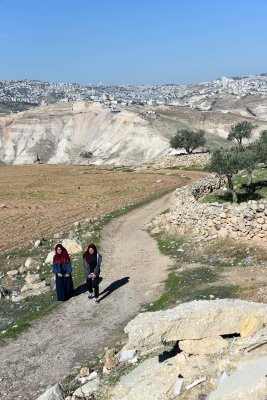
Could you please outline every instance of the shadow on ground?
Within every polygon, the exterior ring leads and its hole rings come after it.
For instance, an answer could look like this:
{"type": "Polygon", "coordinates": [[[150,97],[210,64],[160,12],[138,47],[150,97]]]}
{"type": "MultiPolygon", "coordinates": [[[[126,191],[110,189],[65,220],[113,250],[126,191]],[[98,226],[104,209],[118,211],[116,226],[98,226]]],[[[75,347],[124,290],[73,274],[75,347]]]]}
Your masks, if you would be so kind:
{"type": "Polygon", "coordinates": [[[107,297],[113,292],[123,286],[129,282],[129,277],[125,277],[120,279],[116,281],[115,281],[105,288],[100,294],[101,297],[100,300],[101,301],[107,297]]]}

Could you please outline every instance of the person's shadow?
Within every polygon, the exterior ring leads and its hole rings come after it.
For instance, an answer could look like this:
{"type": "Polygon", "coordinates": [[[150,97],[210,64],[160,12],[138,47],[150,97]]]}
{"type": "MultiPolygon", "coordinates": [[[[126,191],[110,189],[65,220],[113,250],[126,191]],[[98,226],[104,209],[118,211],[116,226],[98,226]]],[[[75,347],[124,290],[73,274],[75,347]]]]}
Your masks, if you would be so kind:
{"type": "MultiPolygon", "coordinates": [[[[85,283],[82,284],[78,286],[73,291],[72,297],[75,297],[87,292],[88,290],[87,284],[85,283]]],[[[99,283],[101,283],[103,279],[102,277],[99,277],[99,283]]]]}
{"type": "Polygon", "coordinates": [[[72,297],[75,297],[87,292],[88,288],[87,290],[87,286],[86,283],[84,283],[76,287],[73,291],[72,297]]]}
{"type": "Polygon", "coordinates": [[[129,277],[125,277],[113,282],[103,290],[100,294],[100,296],[102,296],[99,300],[101,301],[105,299],[107,297],[113,292],[123,286],[129,282],[129,277]]]}

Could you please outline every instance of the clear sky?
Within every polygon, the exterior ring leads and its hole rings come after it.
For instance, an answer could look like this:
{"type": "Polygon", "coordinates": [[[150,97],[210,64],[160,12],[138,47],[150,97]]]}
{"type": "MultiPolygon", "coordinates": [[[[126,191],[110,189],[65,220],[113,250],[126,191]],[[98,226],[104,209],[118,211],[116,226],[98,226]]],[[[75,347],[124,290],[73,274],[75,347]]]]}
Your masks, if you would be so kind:
{"type": "Polygon", "coordinates": [[[0,0],[0,80],[23,79],[36,79],[50,81],[68,82],[117,84],[130,83],[136,84],[191,83],[209,80],[222,76],[235,76],[267,72],[267,0],[0,0]]]}

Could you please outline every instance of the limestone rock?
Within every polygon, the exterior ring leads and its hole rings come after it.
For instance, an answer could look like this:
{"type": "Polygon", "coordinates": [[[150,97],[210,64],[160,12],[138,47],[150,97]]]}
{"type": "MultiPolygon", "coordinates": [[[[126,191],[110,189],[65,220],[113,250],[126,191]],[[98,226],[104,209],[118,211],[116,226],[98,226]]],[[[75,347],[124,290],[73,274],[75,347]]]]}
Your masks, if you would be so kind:
{"type": "Polygon", "coordinates": [[[82,252],[82,246],[74,240],[68,239],[64,239],[62,242],[63,247],[65,247],[69,254],[76,254],[82,252]]]}
{"type": "Polygon", "coordinates": [[[133,350],[134,348],[134,347],[131,343],[127,343],[122,347],[121,352],[129,350],[133,350]]]}
{"type": "Polygon", "coordinates": [[[120,352],[119,357],[119,363],[125,362],[129,360],[132,360],[134,357],[136,353],[136,349],[131,349],[129,350],[125,350],[120,352]]]}
{"type": "Polygon", "coordinates": [[[27,274],[25,278],[25,280],[27,284],[31,284],[36,283],[40,281],[40,275],[38,274],[27,274]]]}
{"type": "Polygon", "coordinates": [[[227,299],[219,299],[217,300],[206,300],[187,303],[182,304],[174,308],[164,311],[142,313],[136,316],[133,320],[129,322],[125,328],[125,332],[129,334],[129,342],[134,345],[137,349],[146,346],[155,346],[163,342],[166,342],[189,339],[200,339],[228,334],[240,333],[240,322],[251,314],[262,320],[263,323],[267,323],[267,304],[256,303],[239,300],[227,299]]]}
{"type": "Polygon", "coordinates": [[[36,400],[64,400],[65,398],[65,394],[62,385],[61,385],[58,383],[52,387],[46,390],[46,392],[39,396],[36,400]]]}
{"type": "Polygon", "coordinates": [[[51,263],[52,265],[53,261],[53,258],[55,254],[55,251],[50,251],[47,256],[45,262],[46,263],[51,263]]]}
{"type": "Polygon", "coordinates": [[[40,281],[42,282],[39,282],[31,284],[27,284],[22,287],[20,295],[16,297],[12,297],[12,301],[15,302],[23,301],[25,299],[32,296],[38,296],[50,290],[52,288],[48,285],[47,285],[45,281],[40,281]]]}
{"type": "Polygon", "coordinates": [[[8,271],[7,270],[7,275],[10,277],[16,276],[17,275],[19,271],[16,269],[8,271]]]}
{"type": "Polygon", "coordinates": [[[34,247],[37,248],[42,245],[42,241],[40,240],[36,240],[34,244],[34,247]]]}
{"type": "Polygon", "coordinates": [[[196,340],[184,340],[179,342],[179,346],[181,350],[189,354],[201,354],[199,355],[208,354],[214,354],[218,353],[224,349],[228,347],[228,342],[220,336],[216,338],[207,338],[196,340]]]}
{"type": "Polygon", "coordinates": [[[84,367],[83,368],[82,367],[80,371],[80,375],[81,377],[85,377],[89,376],[89,369],[88,367],[84,367]]]}
{"type": "Polygon", "coordinates": [[[118,360],[115,356],[111,356],[105,356],[105,360],[103,369],[103,373],[108,374],[118,365],[118,360]]]}
{"type": "Polygon", "coordinates": [[[91,372],[87,378],[88,382],[89,381],[96,379],[98,375],[97,371],[92,371],[94,372],[91,372]]]}
{"type": "Polygon", "coordinates": [[[27,270],[28,269],[24,266],[20,266],[22,267],[19,267],[19,272],[20,274],[24,274],[27,270]]]}
{"type": "Polygon", "coordinates": [[[74,393],[73,392],[72,400],[84,399],[89,397],[92,394],[98,390],[100,383],[99,378],[97,378],[93,380],[80,387],[81,388],[76,389],[74,393]]]}
{"type": "Polygon", "coordinates": [[[174,386],[174,395],[177,396],[181,394],[183,389],[184,381],[184,379],[182,378],[178,378],[174,386]]]}
{"type": "Polygon", "coordinates": [[[159,362],[159,358],[157,357],[150,358],[144,361],[133,370],[126,375],[124,375],[114,389],[111,400],[161,400],[169,398],[169,394],[174,394],[174,387],[177,381],[177,375],[179,374],[180,368],[184,370],[186,367],[186,361],[182,353],[169,360],[164,361],[166,362],[159,362]]]}
{"type": "Polygon", "coordinates": [[[266,393],[266,379],[265,377],[267,369],[267,356],[260,358],[254,362],[245,367],[238,369],[225,381],[225,380],[221,382],[216,390],[212,392],[208,398],[210,400],[261,400],[265,399],[266,393]]]}
{"type": "Polygon", "coordinates": [[[253,315],[250,315],[242,321],[239,328],[241,338],[242,337],[246,337],[254,335],[255,333],[263,327],[263,324],[261,320],[260,319],[253,315]]]}
{"type": "Polygon", "coordinates": [[[30,290],[39,290],[39,291],[47,288],[47,285],[45,280],[31,284],[27,284],[27,282],[21,289],[21,293],[24,293],[30,290]]]}
{"type": "Polygon", "coordinates": [[[25,264],[24,264],[27,269],[28,269],[34,266],[38,265],[38,261],[31,257],[28,257],[25,262],[25,264]]]}

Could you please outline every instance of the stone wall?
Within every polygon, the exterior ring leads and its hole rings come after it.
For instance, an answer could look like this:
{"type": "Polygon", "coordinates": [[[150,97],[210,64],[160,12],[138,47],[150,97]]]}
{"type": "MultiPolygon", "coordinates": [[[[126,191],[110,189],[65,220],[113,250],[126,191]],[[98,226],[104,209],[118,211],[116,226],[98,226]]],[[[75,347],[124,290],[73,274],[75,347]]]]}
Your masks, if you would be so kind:
{"type": "Polygon", "coordinates": [[[195,237],[199,240],[207,240],[230,237],[236,239],[240,238],[245,239],[256,239],[263,242],[267,242],[267,200],[251,201],[235,205],[230,203],[221,204],[215,203],[202,203],[198,200],[205,195],[219,189],[224,183],[224,181],[216,178],[209,179],[205,178],[192,185],[177,189],[172,195],[169,213],[161,215],[154,220],[152,226],[155,233],[162,228],[168,231],[173,230],[180,233],[189,234],[195,237]]]}
{"type": "Polygon", "coordinates": [[[202,166],[206,165],[209,159],[210,155],[209,153],[194,153],[192,154],[186,154],[168,155],[162,156],[155,159],[153,163],[153,167],[160,168],[164,168],[178,166],[176,167],[197,165],[202,166]]]}

